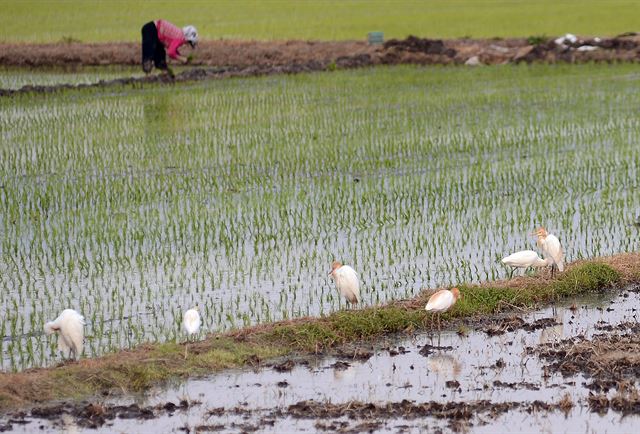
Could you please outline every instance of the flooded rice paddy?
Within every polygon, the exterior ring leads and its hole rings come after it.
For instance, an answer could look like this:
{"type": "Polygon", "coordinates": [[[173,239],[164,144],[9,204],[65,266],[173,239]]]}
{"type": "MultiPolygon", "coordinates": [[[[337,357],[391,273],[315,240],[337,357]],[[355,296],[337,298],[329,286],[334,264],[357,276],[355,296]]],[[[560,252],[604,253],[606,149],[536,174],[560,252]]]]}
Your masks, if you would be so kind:
{"type": "Polygon", "coordinates": [[[56,67],[31,69],[7,67],[0,67],[0,89],[19,89],[25,86],[51,86],[63,84],[92,84],[97,83],[102,80],[110,80],[124,77],[145,76],[139,67],[131,67],[119,66],[85,67],[73,67],[66,69],[56,67]]]}
{"type": "Polygon", "coordinates": [[[415,294],[423,288],[506,277],[499,258],[535,244],[527,234],[541,224],[560,237],[568,260],[639,250],[638,227],[633,225],[640,211],[638,164],[640,160],[639,76],[633,65],[586,65],[582,66],[516,66],[475,69],[399,67],[207,82],[187,85],[65,92],[49,96],[27,95],[0,100],[0,350],[0,369],[15,370],[57,363],[55,340],[42,335],[42,325],[68,307],[80,311],[87,318],[85,355],[91,357],[144,342],[182,339],[181,320],[184,310],[199,303],[204,322],[203,333],[305,315],[321,315],[345,307],[327,274],[334,259],[350,264],[361,274],[363,303],[370,306],[415,294]]]}
{"type": "MultiPolygon", "coordinates": [[[[459,325],[460,330],[445,330],[441,333],[392,338],[369,345],[342,349],[338,355],[279,361],[271,366],[229,371],[209,378],[195,379],[131,399],[114,401],[107,400],[79,406],[66,405],[37,409],[31,414],[8,416],[0,425],[12,419],[25,422],[12,424],[17,433],[40,427],[43,433],[64,428],[71,432],[89,430],[93,432],[152,432],[310,432],[323,431],[362,432],[366,431],[387,432],[459,431],[466,432],[633,432],[640,421],[638,414],[594,406],[594,396],[614,397],[618,392],[596,390],[597,378],[581,372],[565,376],[537,354],[545,345],[560,349],[566,341],[593,340],[610,328],[618,329],[610,337],[637,332],[639,326],[640,287],[630,287],[620,291],[569,300],[560,305],[528,313],[512,313],[492,320],[459,325]],[[521,325],[498,334],[495,326],[507,322],[521,325]]],[[[626,378],[628,388],[633,388],[638,378],[632,374],[626,378]]]]}

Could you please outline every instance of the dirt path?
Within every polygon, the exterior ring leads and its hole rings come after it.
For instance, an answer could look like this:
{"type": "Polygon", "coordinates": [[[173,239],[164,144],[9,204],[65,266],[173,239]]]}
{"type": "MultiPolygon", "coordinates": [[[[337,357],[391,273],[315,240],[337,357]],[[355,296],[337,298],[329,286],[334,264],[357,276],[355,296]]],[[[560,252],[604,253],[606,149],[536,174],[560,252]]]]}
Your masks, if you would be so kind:
{"type": "MultiPolygon", "coordinates": [[[[315,62],[327,65],[333,62],[347,66],[407,63],[428,64],[462,64],[466,63],[497,64],[522,61],[571,62],[598,61],[640,61],[640,35],[631,34],[612,38],[578,38],[574,43],[567,40],[559,44],[552,39],[483,39],[433,40],[411,36],[403,40],[390,40],[382,45],[370,45],[363,41],[237,41],[231,40],[203,41],[194,53],[193,65],[240,68],[247,67],[282,66],[315,62]]],[[[136,43],[112,43],[94,44],[72,43],[40,44],[5,44],[0,44],[0,65],[38,67],[45,66],[136,65],[140,63],[140,45],[136,43]]]]}
{"type": "MultiPolygon", "coordinates": [[[[390,40],[382,45],[372,45],[358,41],[274,41],[270,42],[221,40],[202,42],[194,56],[193,65],[199,68],[177,75],[177,81],[187,81],[226,77],[305,72],[380,65],[417,64],[425,65],[436,64],[482,65],[527,62],[565,62],[569,63],[631,61],[640,61],[640,35],[630,34],[613,38],[535,39],[433,40],[411,36],[403,40],[390,40]]],[[[85,66],[108,65],[137,65],[140,61],[140,47],[138,43],[111,43],[101,44],[59,43],[55,44],[0,44],[0,66],[37,68],[44,67],[60,67],[72,69],[85,66]]],[[[25,92],[46,92],[72,87],[105,86],[164,81],[157,77],[114,79],[90,85],[27,86],[18,90],[0,90],[0,97],[25,92]]]]}

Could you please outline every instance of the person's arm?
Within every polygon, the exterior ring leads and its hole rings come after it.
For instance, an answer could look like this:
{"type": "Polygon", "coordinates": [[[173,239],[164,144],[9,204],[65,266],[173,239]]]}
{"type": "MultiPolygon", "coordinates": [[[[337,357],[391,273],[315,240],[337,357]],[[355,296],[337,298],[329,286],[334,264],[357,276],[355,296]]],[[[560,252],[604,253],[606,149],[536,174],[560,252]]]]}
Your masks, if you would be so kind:
{"type": "Polygon", "coordinates": [[[167,55],[168,54],[170,58],[177,60],[183,63],[187,63],[188,62],[188,58],[184,56],[183,56],[179,53],[178,48],[185,42],[177,39],[172,41],[167,51],[167,55]]]}

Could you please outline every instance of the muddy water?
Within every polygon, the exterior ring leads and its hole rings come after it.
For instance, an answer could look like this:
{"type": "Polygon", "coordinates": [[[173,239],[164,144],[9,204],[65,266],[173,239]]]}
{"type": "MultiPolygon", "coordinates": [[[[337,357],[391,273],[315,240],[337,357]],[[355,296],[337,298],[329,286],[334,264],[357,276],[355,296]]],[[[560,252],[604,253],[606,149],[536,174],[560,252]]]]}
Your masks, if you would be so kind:
{"type": "MultiPolygon", "coordinates": [[[[638,319],[636,309],[640,308],[640,293],[628,288],[623,291],[567,301],[561,305],[526,314],[513,313],[529,324],[548,318],[554,319],[557,325],[531,331],[520,329],[489,337],[486,324],[468,330],[465,335],[449,329],[438,335],[423,334],[408,338],[384,340],[365,348],[374,354],[365,362],[343,357],[327,357],[298,362],[290,372],[277,372],[273,367],[231,371],[205,379],[191,380],[177,386],[153,392],[126,402],[118,401],[111,404],[129,404],[134,402],[141,406],[156,406],[187,399],[192,405],[189,409],[162,414],[151,420],[128,420],[116,418],[99,428],[97,432],[131,432],[152,431],[161,432],[252,431],[271,432],[312,431],[339,428],[358,431],[416,432],[426,428],[465,429],[480,433],[519,431],[552,432],[633,432],[640,423],[640,416],[623,416],[612,411],[602,415],[590,411],[586,401],[589,391],[584,385],[586,379],[581,375],[563,378],[560,374],[548,371],[536,356],[527,354],[526,348],[578,335],[593,336],[602,322],[613,325],[638,319]],[[418,403],[466,403],[486,399],[493,403],[519,403],[523,406],[495,416],[485,410],[464,421],[427,416],[415,417],[379,416],[368,418],[359,413],[352,417],[330,418],[301,418],[288,412],[288,406],[307,400],[314,400],[319,403],[344,404],[357,401],[382,405],[409,400],[418,403]],[[552,404],[557,403],[567,393],[575,406],[566,413],[559,410],[532,411],[529,404],[537,400],[552,404]],[[425,345],[439,347],[426,354],[425,345]]],[[[66,421],[44,422],[33,420],[25,425],[12,425],[19,432],[27,432],[37,426],[46,432],[66,427],[70,432],[83,431],[71,416],[66,421]]]]}

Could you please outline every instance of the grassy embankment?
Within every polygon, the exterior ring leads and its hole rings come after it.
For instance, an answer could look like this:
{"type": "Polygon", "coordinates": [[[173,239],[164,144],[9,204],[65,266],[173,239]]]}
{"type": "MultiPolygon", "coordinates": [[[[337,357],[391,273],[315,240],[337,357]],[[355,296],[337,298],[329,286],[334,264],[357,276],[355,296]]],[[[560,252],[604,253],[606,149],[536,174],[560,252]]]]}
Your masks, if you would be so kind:
{"type": "Polygon", "coordinates": [[[141,25],[152,19],[166,18],[180,25],[195,24],[204,39],[222,38],[271,40],[280,39],[342,40],[347,39],[364,39],[368,31],[383,30],[386,38],[403,38],[410,34],[439,38],[474,37],[524,37],[536,35],[558,35],[568,32],[590,35],[614,35],[622,32],[636,30],[640,21],[640,9],[634,1],[620,0],[567,0],[559,2],[555,0],[522,1],[464,0],[428,0],[417,2],[412,0],[384,1],[309,1],[287,0],[270,1],[248,0],[243,1],[221,0],[210,2],[191,0],[178,3],[162,1],[126,2],[111,0],[106,1],[64,0],[42,7],[41,2],[32,0],[11,0],[3,2],[3,12],[0,16],[0,41],[41,42],[75,41],[92,42],[139,41],[141,25]]]}
{"type": "MultiPolygon", "coordinates": [[[[225,333],[208,335],[205,340],[190,345],[188,358],[184,358],[184,345],[173,343],[142,346],[132,351],[124,351],[95,359],[87,359],[48,369],[36,369],[18,373],[0,374],[0,410],[63,398],[85,398],[99,393],[143,390],[162,381],[212,373],[222,369],[254,365],[263,360],[277,357],[321,353],[347,343],[369,341],[391,333],[416,331],[425,328],[426,312],[422,309],[431,291],[426,291],[412,300],[393,302],[384,306],[348,311],[340,311],[321,318],[306,318],[263,325],[225,333]]],[[[543,277],[518,277],[511,281],[499,281],[469,286],[459,286],[464,296],[443,319],[450,322],[463,318],[469,318],[492,314],[515,308],[530,308],[562,298],[605,289],[618,285],[640,281],[640,254],[629,253],[601,259],[577,262],[568,267],[567,271],[554,280],[543,277]]]]}

